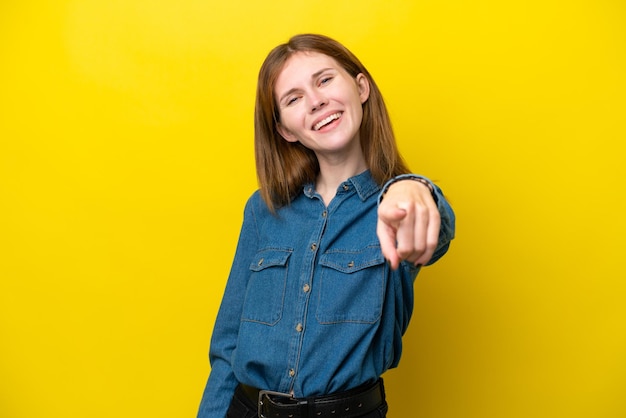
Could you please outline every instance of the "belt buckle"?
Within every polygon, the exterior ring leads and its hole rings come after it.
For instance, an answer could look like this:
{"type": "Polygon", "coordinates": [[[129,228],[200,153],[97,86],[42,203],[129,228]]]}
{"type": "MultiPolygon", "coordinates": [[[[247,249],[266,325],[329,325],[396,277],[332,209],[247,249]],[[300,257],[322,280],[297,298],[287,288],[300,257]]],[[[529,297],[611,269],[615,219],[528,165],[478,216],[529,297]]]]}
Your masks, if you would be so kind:
{"type": "Polygon", "coordinates": [[[258,409],[257,413],[259,418],[269,418],[262,414],[262,408],[264,404],[262,399],[266,396],[268,400],[272,400],[268,397],[272,396],[276,396],[291,399],[291,400],[296,399],[292,395],[280,392],[265,390],[259,390],[258,401],[258,409]]]}

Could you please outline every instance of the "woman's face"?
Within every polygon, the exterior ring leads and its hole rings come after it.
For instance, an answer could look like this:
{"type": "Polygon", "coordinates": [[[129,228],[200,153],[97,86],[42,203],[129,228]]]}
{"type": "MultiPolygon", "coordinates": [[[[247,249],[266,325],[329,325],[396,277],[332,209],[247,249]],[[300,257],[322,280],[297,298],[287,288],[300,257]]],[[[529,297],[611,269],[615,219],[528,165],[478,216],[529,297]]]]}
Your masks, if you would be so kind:
{"type": "Polygon", "coordinates": [[[353,78],[332,58],[323,54],[312,52],[296,52],[288,59],[277,79],[274,95],[280,111],[280,121],[277,125],[278,131],[289,142],[300,142],[306,147],[314,151],[319,158],[325,155],[360,153],[359,132],[363,115],[363,105],[369,96],[369,82],[362,73],[353,78]]]}

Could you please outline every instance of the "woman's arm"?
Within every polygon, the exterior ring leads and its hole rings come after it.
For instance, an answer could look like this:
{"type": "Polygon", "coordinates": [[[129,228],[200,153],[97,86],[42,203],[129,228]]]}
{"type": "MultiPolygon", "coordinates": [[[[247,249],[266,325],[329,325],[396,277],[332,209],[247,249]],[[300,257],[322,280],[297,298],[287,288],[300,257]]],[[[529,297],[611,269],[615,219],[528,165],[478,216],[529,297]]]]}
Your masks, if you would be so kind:
{"type": "Polygon", "coordinates": [[[243,305],[243,299],[248,281],[250,261],[256,250],[257,234],[255,219],[250,198],[246,205],[243,223],[236,252],[213,331],[209,353],[211,370],[198,412],[198,418],[224,418],[238,382],[234,375],[230,361],[237,342],[243,305]]]}

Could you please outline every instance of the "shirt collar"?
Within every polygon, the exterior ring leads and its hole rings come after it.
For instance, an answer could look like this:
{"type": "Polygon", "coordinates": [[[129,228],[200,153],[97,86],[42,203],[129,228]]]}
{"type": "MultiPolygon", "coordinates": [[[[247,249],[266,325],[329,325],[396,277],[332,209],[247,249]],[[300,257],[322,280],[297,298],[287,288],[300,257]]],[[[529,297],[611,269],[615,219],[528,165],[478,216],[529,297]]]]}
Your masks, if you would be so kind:
{"type": "MultiPolygon", "coordinates": [[[[376,193],[380,190],[380,186],[375,182],[369,170],[367,170],[357,175],[352,177],[341,183],[337,191],[339,193],[343,192],[352,186],[356,191],[360,199],[363,201],[367,200],[370,196],[376,193]]],[[[313,184],[309,183],[304,186],[304,193],[307,197],[312,198],[316,192],[313,184]]]]}
{"type": "Polygon", "coordinates": [[[369,170],[367,170],[362,173],[348,179],[345,183],[351,183],[356,190],[361,200],[364,201],[368,199],[372,195],[376,193],[380,190],[380,186],[375,182],[369,170]]]}

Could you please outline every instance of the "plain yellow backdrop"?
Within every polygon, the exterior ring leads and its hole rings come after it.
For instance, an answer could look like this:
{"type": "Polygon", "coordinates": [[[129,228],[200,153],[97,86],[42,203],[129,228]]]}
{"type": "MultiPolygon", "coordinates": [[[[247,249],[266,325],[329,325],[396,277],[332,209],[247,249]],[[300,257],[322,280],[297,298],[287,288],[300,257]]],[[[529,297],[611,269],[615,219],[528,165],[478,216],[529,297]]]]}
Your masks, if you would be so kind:
{"type": "Polygon", "coordinates": [[[209,370],[207,355],[210,335],[235,246],[245,200],[255,189],[252,119],[256,73],[269,49],[298,32],[320,32],[339,39],[359,56],[377,80],[387,100],[402,151],[414,171],[431,177],[445,190],[458,215],[458,235],[447,257],[418,276],[416,305],[400,368],[386,374],[391,418],[521,417],[616,418],[626,416],[626,310],[625,223],[626,5],[621,0],[435,1],[375,0],[320,2],[269,1],[27,0],[0,3],[0,418],[194,417],[209,370]]]}

